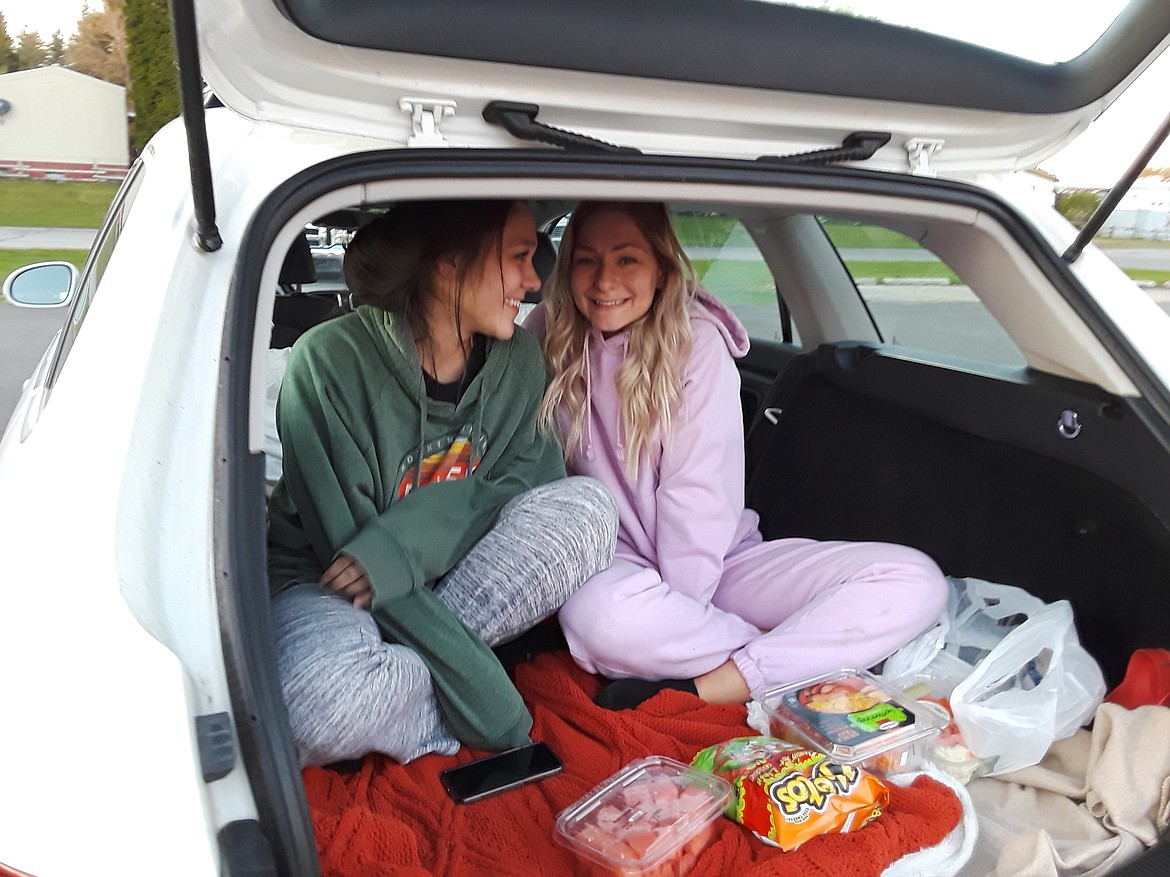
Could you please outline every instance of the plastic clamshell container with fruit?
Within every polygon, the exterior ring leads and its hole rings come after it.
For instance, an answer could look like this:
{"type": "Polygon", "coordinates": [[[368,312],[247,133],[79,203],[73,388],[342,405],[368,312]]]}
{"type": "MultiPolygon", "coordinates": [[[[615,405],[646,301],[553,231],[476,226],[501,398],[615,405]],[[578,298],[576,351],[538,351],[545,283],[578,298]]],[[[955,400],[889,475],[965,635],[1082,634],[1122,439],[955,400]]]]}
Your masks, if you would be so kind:
{"type": "Polygon", "coordinates": [[[933,704],[922,704],[904,695],[864,670],[845,669],[785,686],[769,689],[756,697],[768,714],[773,735],[826,753],[833,761],[859,767],[884,776],[920,768],[931,743],[947,723],[946,711],[933,704]]]}
{"type": "Polygon", "coordinates": [[[557,816],[555,840],[577,853],[582,873],[607,877],[684,877],[715,834],[715,823],[730,799],[732,788],[726,780],[665,757],[653,756],[633,761],[557,816]]]}

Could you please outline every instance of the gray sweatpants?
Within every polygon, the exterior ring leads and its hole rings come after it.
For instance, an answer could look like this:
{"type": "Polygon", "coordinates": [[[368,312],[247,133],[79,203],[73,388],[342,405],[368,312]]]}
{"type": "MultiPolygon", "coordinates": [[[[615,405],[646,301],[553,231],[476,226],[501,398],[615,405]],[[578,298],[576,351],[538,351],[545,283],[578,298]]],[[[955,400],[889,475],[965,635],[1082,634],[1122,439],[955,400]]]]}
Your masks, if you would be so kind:
{"type": "MultiPolygon", "coordinates": [[[[271,604],[279,677],[301,766],[328,764],[378,751],[404,763],[431,752],[454,754],[460,745],[441,720],[428,670],[419,655],[404,645],[385,642],[370,613],[312,583],[298,583],[275,594],[271,604]]],[[[474,632],[490,646],[508,642],[553,614],[586,579],[609,566],[613,557],[618,517],[612,496],[598,480],[574,476],[544,485],[513,498],[502,510],[495,525],[437,585],[434,593],[474,632]]]]}

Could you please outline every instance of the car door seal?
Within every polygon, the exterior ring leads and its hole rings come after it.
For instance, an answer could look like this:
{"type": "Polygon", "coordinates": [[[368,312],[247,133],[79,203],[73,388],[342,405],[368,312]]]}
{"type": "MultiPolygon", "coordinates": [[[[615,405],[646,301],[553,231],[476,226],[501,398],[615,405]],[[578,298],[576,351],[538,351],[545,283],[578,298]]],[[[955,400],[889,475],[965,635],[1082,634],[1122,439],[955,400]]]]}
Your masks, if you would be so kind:
{"type": "Polygon", "coordinates": [[[557,128],[536,120],[540,107],[534,104],[497,100],[488,103],[481,114],[485,121],[502,127],[518,139],[546,143],[569,150],[626,154],[641,154],[641,150],[631,147],[618,145],[585,135],[557,128]]]}

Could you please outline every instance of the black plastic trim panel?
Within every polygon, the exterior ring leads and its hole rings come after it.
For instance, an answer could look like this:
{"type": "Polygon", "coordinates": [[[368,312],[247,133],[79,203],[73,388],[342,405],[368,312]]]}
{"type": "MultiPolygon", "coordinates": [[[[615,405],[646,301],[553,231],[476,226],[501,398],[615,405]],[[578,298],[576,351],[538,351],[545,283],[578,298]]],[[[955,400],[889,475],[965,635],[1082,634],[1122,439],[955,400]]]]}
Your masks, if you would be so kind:
{"type": "Polygon", "coordinates": [[[195,717],[195,728],[203,781],[209,783],[226,776],[234,766],[236,753],[230,713],[225,711],[212,714],[199,715],[195,717]]]}
{"type": "Polygon", "coordinates": [[[1170,456],[1148,430],[1137,412],[1138,401],[1108,394],[1094,386],[1021,368],[1011,381],[1027,392],[1004,393],[1002,375],[998,380],[943,362],[940,356],[925,354],[920,360],[866,345],[825,345],[814,354],[835,385],[886,402],[940,424],[999,443],[1015,446],[1062,460],[1099,475],[1138,497],[1163,524],[1170,525],[1170,497],[1164,487],[1170,483],[1170,456]],[[1064,438],[1057,427],[1062,410],[1075,410],[1082,428],[1076,438],[1064,438]],[[830,359],[836,360],[835,366],[826,366],[830,359]]]}
{"type": "Polygon", "coordinates": [[[217,838],[221,862],[220,877],[278,877],[270,846],[256,820],[238,820],[224,826],[219,832],[217,838]]]}
{"type": "Polygon", "coordinates": [[[496,0],[487,4],[458,0],[276,0],[287,17],[309,35],[333,43],[407,53],[670,80],[1047,115],[1089,105],[1117,85],[1170,31],[1170,5],[1160,0],[1134,0],[1106,35],[1080,57],[1061,64],[1039,64],[965,43],[867,19],[752,0],[672,0],[670,4],[616,0],[496,0]]]}

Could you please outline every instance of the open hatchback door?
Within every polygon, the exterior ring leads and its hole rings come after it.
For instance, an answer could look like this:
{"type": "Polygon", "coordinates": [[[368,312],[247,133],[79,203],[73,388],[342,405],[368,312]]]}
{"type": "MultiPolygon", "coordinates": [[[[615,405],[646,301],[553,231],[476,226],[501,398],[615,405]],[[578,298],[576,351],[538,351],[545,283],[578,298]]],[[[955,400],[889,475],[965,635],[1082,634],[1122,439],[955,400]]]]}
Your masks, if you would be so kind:
{"type": "MultiPolygon", "coordinates": [[[[123,875],[343,875],[417,857],[414,873],[443,874],[448,840],[485,874],[570,873],[573,860],[551,840],[556,813],[607,775],[570,756],[529,815],[548,845],[508,838],[507,856],[482,853],[479,814],[393,799],[459,757],[433,755],[402,766],[377,753],[343,767],[302,769],[284,698],[268,584],[268,500],[283,471],[275,411],[289,351],[320,323],[368,316],[341,268],[354,231],[403,201],[499,198],[529,204],[551,269],[569,217],[582,200],[665,202],[698,281],[743,324],[751,349],[736,362],[744,447],[728,464],[765,537],[905,543],[931,555],[948,577],[1010,585],[1073,608],[1078,638],[1114,690],[1138,649],[1170,649],[1170,288],[1170,259],[1151,241],[1138,268],[1094,245],[1066,259],[1078,231],[1055,210],[1053,182],[1030,171],[1084,131],[1170,44],[1170,2],[1112,0],[1075,13],[1053,0],[1051,18],[1075,19],[1075,35],[1059,44],[1005,12],[986,42],[988,5],[941,3],[966,41],[880,17],[886,4],[853,0],[854,14],[750,0],[574,0],[172,0],[187,118],[164,127],[141,151],[76,282],[54,299],[64,321],[0,444],[0,565],[12,582],[0,611],[0,750],[10,755],[0,796],[0,872],[57,877],[113,868],[123,875]],[[375,855],[347,844],[371,836],[400,839],[409,850],[375,855]],[[1000,38],[1030,27],[1032,53],[1000,38]]],[[[1105,838],[1111,846],[1093,864],[1111,877],[1170,872],[1156,801],[1148,835],[1121,835],[1105,821],[1060,842],[1105,838]]],[[[959,877],[993,874],[1004,836],[1043,850],[1057,829],[1024,821],[990,831],[997,809],[974,806],[982,831],[959,877]]],[[[517,641],[500,660],[531,673],[542,650],[571,661],[552,620],[542,641],[517,641]]],[[[617,753],[614,719],[562,715],[566,727],[597,726],[596,751],[617,753]]],[[[1131,765],[1161,764],[1165,737],[1144,737],[1131,765]]]]}
{"type": "MultiPolygon", "coordinates": [[[[1155,0],[1105,4],[1085,20],[1065,58],[1037,61],[877,19],[888,4],[849,4],[855,15],[767,2],[684,0],[668,7],[593,0],[568,5],[516,0],[498,3],[320,2],[313,0],[237,3],[199,0],[205,77],[218,98],[246,117],[412,145],[509,146],[515,141],[483,118],[483,109],[496,100],[533,106],[541,123],[646,153],[746,158],[786,156],[838,146],[855,131],[882,132],[890,139],[863,163],[868,168],[956,176],[1033,167],[1081,133],[1162,50],[1170,24],[1170,9],[1155,0]]],[[[1010,18],[987,27],[988,12],[978,4],[947,7],[952,32],[995,35],[1016,26],[1010,18]]],[[[1038,32],[1031,41],[1051,58],[1056,35],[1038,32]]],[[[1062,4],[1050,4],[1052,20],[1069,17],[1062,4]]]]}

